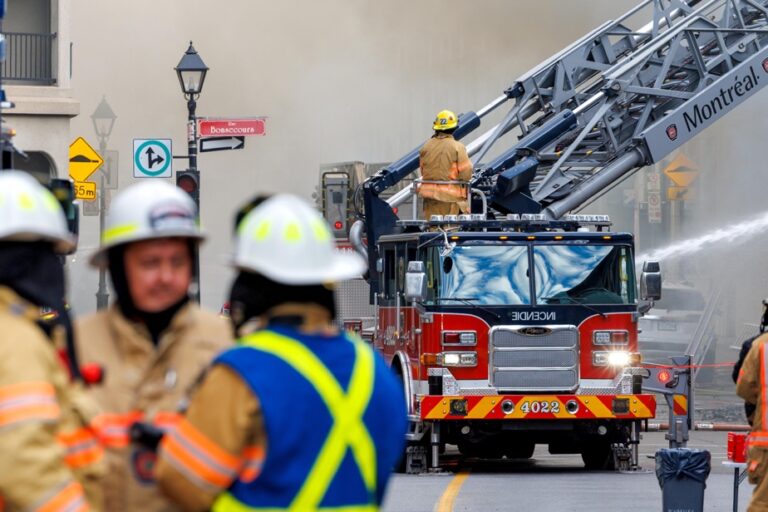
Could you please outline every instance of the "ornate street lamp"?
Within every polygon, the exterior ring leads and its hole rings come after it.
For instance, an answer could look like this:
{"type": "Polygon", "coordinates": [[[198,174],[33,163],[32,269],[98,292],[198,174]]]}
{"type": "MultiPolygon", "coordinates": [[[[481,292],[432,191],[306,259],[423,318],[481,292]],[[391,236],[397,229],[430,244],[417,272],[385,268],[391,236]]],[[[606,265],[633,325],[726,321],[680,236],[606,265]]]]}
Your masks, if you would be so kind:
{"type": "MultiPolygon", "coordinates": [[[[196,116],[196,101],[202,90],[208,68],[194,48],[191,40],[189,46],[175,69],[183,94],[187,100],[188,114],[188,157],[189,165],[187,171],[177,172],[176,178],[177,185],[190,194],[198,209],[198,215],[200,215],[200,177],[197,162],[198,138],[196,116]]],[[[193,295],[199,303],[200,297],[199,258],[195,258],[194,279],[197,286],[193,295]]]]}
{"type": "MultiPolygon", "coordinates": [[[[91,116],[93,126],[99,141],[99,149],[100,155],[104,158],[107,146],[107,142],[110,136],[117,117],[109,105],[104,96],[101,101],[91,116]]],[[[104,309],[108,306],[109,295],[107,291],[106,283],[105,268],[99,268],[99,278],[98,289],[96,294],[98,311],[104,309]]],[[[103,234],[105,221],[106,197],[105,183],[104,176],[105,170],[102,166],[100,177],[99,202],[99,210],[100,238],[103,234]]],[[[109,172],[117,172],[117,169],[110,169],[109,172]]]]}

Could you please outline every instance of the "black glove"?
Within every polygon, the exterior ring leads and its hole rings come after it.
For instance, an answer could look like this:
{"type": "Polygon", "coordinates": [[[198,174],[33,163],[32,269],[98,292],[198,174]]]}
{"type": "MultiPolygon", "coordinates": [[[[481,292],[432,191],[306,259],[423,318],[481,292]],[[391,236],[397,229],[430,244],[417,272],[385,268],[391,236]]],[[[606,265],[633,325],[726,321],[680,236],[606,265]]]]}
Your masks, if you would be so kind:
{"type": "Polygon", "coordinates": [[[134,422],[130,428],[130,437],[133,442],[146,448],[152,451],[156,451],[164,435],[164,431],[151,424],[140,422],[134,422]]]}

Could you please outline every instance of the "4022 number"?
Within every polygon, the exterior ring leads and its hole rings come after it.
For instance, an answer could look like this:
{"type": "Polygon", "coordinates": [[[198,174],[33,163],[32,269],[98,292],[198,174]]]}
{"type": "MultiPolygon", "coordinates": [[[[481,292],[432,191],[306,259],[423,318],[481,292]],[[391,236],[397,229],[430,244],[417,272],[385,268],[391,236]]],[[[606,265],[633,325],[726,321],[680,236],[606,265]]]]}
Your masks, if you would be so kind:
{"type": "Polygon", "coordinates": [[[524,414],[532,413],[536,414],[541,413],[552,413],[556,414],[560,412],[561,408],[561,405],[559,401],[527,401],[521,404],[520,409],[524,414]]]}

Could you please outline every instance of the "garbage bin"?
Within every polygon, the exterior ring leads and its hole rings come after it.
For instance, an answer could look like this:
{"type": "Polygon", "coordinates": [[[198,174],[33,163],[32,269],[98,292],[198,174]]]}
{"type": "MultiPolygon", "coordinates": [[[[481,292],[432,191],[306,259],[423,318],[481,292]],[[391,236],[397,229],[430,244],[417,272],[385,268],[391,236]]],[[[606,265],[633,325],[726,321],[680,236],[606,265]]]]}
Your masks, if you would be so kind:
{"type": "Polygon", "coordinates": [[[655,455],[656,467],[656,475],[663,492],[663,512],[675,512],[679,511],[692,512],[703,512],[705,483],[711,469],[711,454],[705,450],[681,448],[675,449],[664,449],[657,451],[655,455]]]}

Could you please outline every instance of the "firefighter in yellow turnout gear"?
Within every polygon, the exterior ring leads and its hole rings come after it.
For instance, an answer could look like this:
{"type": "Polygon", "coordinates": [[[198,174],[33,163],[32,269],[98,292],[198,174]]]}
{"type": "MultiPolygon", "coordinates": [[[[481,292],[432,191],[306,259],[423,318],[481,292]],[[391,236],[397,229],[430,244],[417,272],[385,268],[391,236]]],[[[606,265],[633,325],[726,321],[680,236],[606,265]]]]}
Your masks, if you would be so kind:
{"type": "Polygon", "coordinates": [[[756,405],[752,423],[752,430],[748,438],[748,447],[747,466],[749,481],[756,486],[748,508],[748,512],[768,512],[768,445],[768,345],[768,334],[764,334],[754,340],[741,368],[737,382],[737,394],[747,402],[756,405]]]}
{"type": "Polygon", "coordinates": [[[234,284],[230,301],[233,322],[241,333],[254,323],[260,328],[244,334],[236,346],[218,357],[196,394],[180,427],[165,437],[161,446],[157,478],[164,490],[186,510],[243,511],[268,509],[306,511],[318,510],[373,511],[379,508],[391,470],[403,451],[406,420],[403,388],[389,368],[362,340],[338,332],[334,324],[334,292],[324,284],[361,275],[365,265],[357,255],[335,252],[329,228],[320,214],[296,197],[278,194],[257,206],[239,224],[235,262],[240,272],[234,284]]]}
{"type": "Polygon", "coordinates": [[[103,452],[94,434],[87,426],[87,421],[96,414],[95,407],[83,396],[72,345],[72,330],[64,304],[64,271],[58,254],[74,247],[62,209],[55,198],[29,175],[18,171],[1,171],[0,176],[0,344],[0,510],[12,511],[31,510],[70,511],[101,510],[98,480],[103,474],[103,452]],[[44,325],[37,323],[43,306],[58,312],[55,322],[44,325]],[[64,349],[65,343],[70,347],[67,357],[60,357],[56,349],[64,349]],[[71,383],[68,373],[76,379],[71,383]]]}
{"type": "MultiPolygon", "coordinates": [[[[451,111],[445,110],[438,113],[433,124],[434,134],[432,138],[424,144],[420,152],[420,166],[422,179],[426,181],[453,181],[468,182],[472,175],[472,165],[464,145],[453,138],[453,133],[458,126],[458,117],[451,111]]],[[[425,220],[429,220],[432,215],[455,215],[461,213],[469,213],[468,186],[463,184],[437,183],[423,183],[419,186],[418,193],[423,200],[425,220]]]]}
{"type": "Polygon", "coordinates": [[[161,433],[173,428],[180,417],[179,412],[200,375],[216,354],[231,343],[231,330],[227,321],[198,307],[188,297],[193,265],[203,236],[198,225],[195,205],[188,195],[173,185],[151,181],[126,188],[116,196],[110,209],[100,249],[92,258],[92,264],[108,268],[117,300],[107,309],[78,320],[76,325],[81,358],[84,363],[100,365],[104,370],[104,380],[100,385],[89,388],[88,392],[100,405],[104,412],[95,419],[94,425],[106,449],[109,474],[103,483],[107,510],[153,512],[179,510],[162,495],[154,482],[155,449],[161,433]]]}

